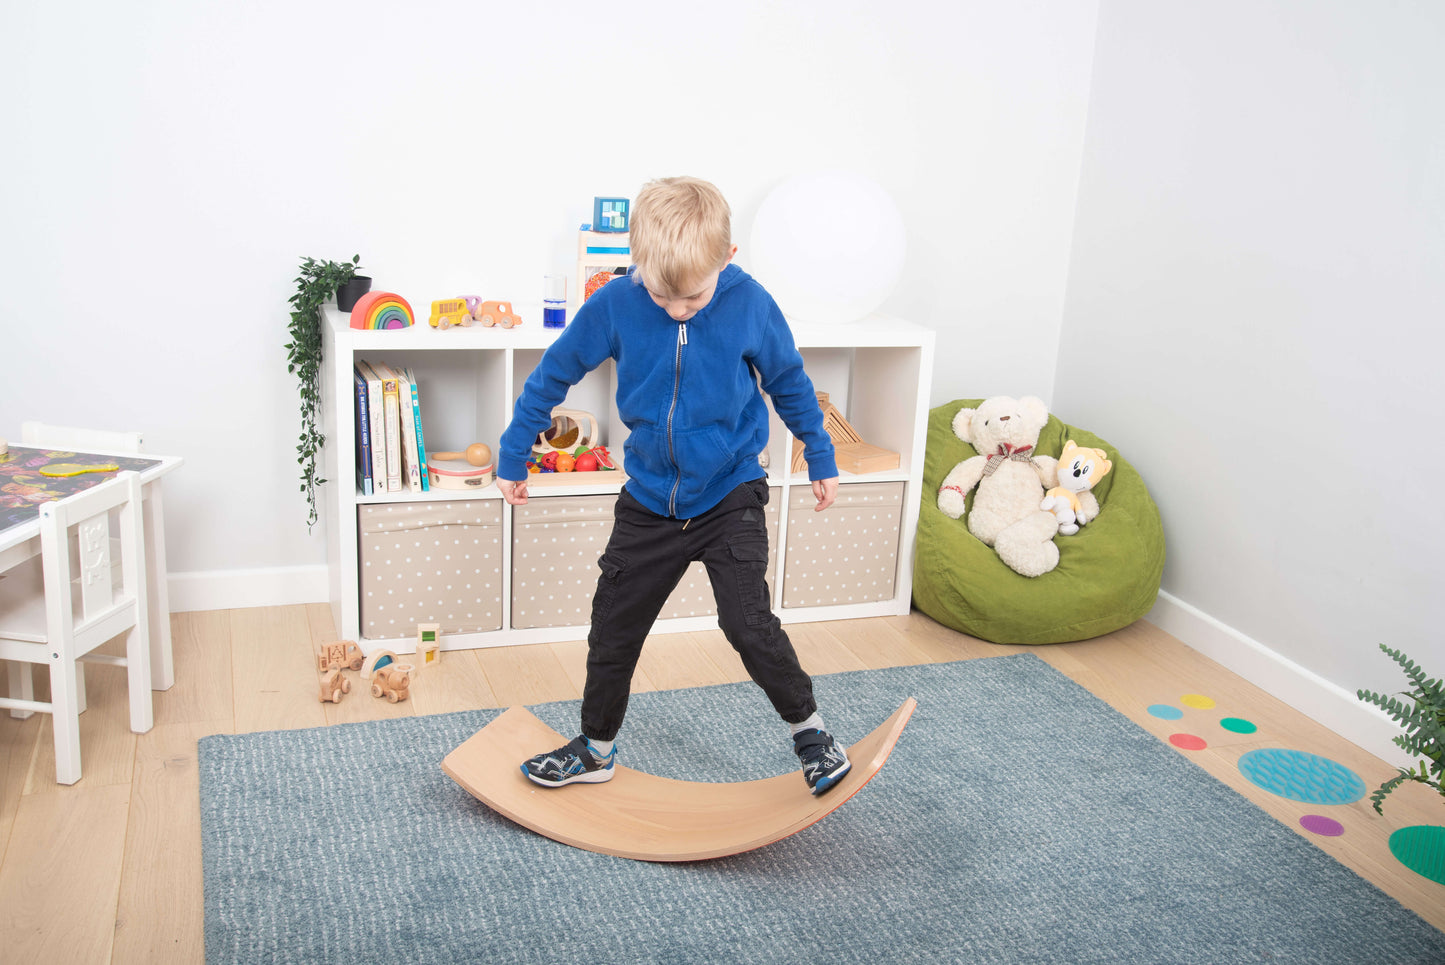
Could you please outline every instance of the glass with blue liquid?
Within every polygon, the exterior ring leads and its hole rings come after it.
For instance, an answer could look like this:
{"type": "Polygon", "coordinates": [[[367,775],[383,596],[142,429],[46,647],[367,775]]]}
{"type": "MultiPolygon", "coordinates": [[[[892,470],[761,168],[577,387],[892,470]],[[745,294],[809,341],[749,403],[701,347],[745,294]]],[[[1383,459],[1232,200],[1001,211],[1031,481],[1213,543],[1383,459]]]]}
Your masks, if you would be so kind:
{"type": "Polygon", "coordinates": [[[567,300],[567,279],[565,275],[545,275],[544,280],[543,305],[543,327],[548,328],[564,328],[566,324],[567,300]]]}

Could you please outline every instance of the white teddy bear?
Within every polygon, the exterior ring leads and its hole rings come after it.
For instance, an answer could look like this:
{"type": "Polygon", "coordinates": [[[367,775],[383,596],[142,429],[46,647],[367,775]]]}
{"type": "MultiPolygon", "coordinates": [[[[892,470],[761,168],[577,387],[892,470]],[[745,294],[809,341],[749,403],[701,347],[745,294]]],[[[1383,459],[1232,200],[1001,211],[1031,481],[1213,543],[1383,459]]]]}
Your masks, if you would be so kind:
{"type": "Polygon", "coordinates": [[[951,423],[955,434],[981,453],[956,465],[943,480],[937,502],[940,510],[955,520],[964,514],[966,492],[978,486],[967,520],[968,530],[985,544],[994,547],[1002,562],[1025,577],[1036,577],[1051,571],[1058,564],[1059,552],[1052,539],[1060,528],[1058,518],[1040,508],[1045,490],[1057,485],[1057,459],[1033,453],[1041,431],[1048,421],[1048,409],[1039,398],[1027,396],[1017,400],[1001,396],[984,400],[977,409],[961,408],[951,423]]]}

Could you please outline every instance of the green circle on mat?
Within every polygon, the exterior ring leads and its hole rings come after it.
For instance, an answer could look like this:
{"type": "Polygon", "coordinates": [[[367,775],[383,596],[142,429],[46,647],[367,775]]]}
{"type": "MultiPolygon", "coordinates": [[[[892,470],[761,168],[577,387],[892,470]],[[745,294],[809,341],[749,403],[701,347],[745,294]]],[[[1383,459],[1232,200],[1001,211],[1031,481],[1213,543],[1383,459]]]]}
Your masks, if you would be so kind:
{"type": "Polygon", "coordinates": [[[1409,869],[1437,883],[1445,884],[1445,827],[1423,825],[1403,828],[1396,831],[1389,837],[1389,846],[1393,855],[1409,869]]]}
{"type": "Polygon", "coordinates": [[[1220,723],[1223,728],[1234,733],[1245,734],[1255,733],[1258,728],[1253,722],[1238,718],[1223,718],[1220,723]]]}

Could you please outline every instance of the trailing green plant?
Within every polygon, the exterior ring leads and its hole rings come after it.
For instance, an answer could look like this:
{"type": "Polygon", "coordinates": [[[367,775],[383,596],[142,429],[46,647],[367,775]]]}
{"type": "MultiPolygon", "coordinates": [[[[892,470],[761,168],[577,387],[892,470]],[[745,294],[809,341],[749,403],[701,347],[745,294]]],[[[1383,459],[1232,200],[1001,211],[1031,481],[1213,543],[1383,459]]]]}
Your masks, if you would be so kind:
{"type": "Polygon", "coordinates": [[[1357,691],[1358,698],[1383,709],[1406,732],[1394,738],[1394,743],[1418,759],[1412,768],[1400,768],[1398,774],[1385,782],[1370,797],[1375,810],[1382,814],[1382,805],[1386,796],[1406,781],[1414,781],[1430,787],[1445,797],[1445,706],[1445,679],[1428,679],[1425,672],[1412,660],[1399,651],[1380,643],[1380,649],[1399,664],[1413,685],[1412,689],[1390,696],[1362,689],[1357,691]]]}
{"type": "Polygon", "coordinates": [[[320,429],[322,406],[321,380],[322,362],[322,307],[334,297],[339,286],[355,276],[359,263],[359,253],[348,262],[321,261],[308,257],[301,263],[300,273],[295,280],[298,289],[289,300],[291,306],[288,350],[288,371],[298,376],[301,407],[301,430],[297,450],[301,473],[300,490],[308,496],[308,532],[318,520],[316,489],[327,481],[318,475],[317,458],[326,440],[320,429]]]}

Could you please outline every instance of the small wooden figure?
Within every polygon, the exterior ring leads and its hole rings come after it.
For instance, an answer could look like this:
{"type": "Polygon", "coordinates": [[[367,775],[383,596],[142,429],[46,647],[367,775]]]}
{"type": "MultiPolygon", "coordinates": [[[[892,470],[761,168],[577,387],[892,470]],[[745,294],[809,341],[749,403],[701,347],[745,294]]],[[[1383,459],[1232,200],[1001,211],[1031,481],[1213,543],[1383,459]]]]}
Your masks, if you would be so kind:
{"type": "Polygon", "coordinates": [[[329,702],[339,703],[343,694],[349,693],[351,689],[351,682],[342,673],[340,669],[331,669],[321,673],[319,684],[319,701],[324,702],[329,702]]]}
{"type": "Polygon", "coordinates": [[[408,698],[413,667],[409,664],[390,663],[385,666],[375,670],[372,677],[371,690],[373,697],[386,697],[390,702],[395,703],[408,698]]]}
{"type": "Polygon", "coordinates": [[[322,644],[318,662],[319,669],[323,671],[335,669],[348,668],[354,671],[360,670],[364,661],[364,655],[355,642],[347,640],[322,644]]]}
{"type": "Polygon", "coordinates": [[[416,669],[419,670],[439,662],[441,649],[440,644],[440,625],[435,623],[418,624],[417,633],[416,662],[416,669]]]}

